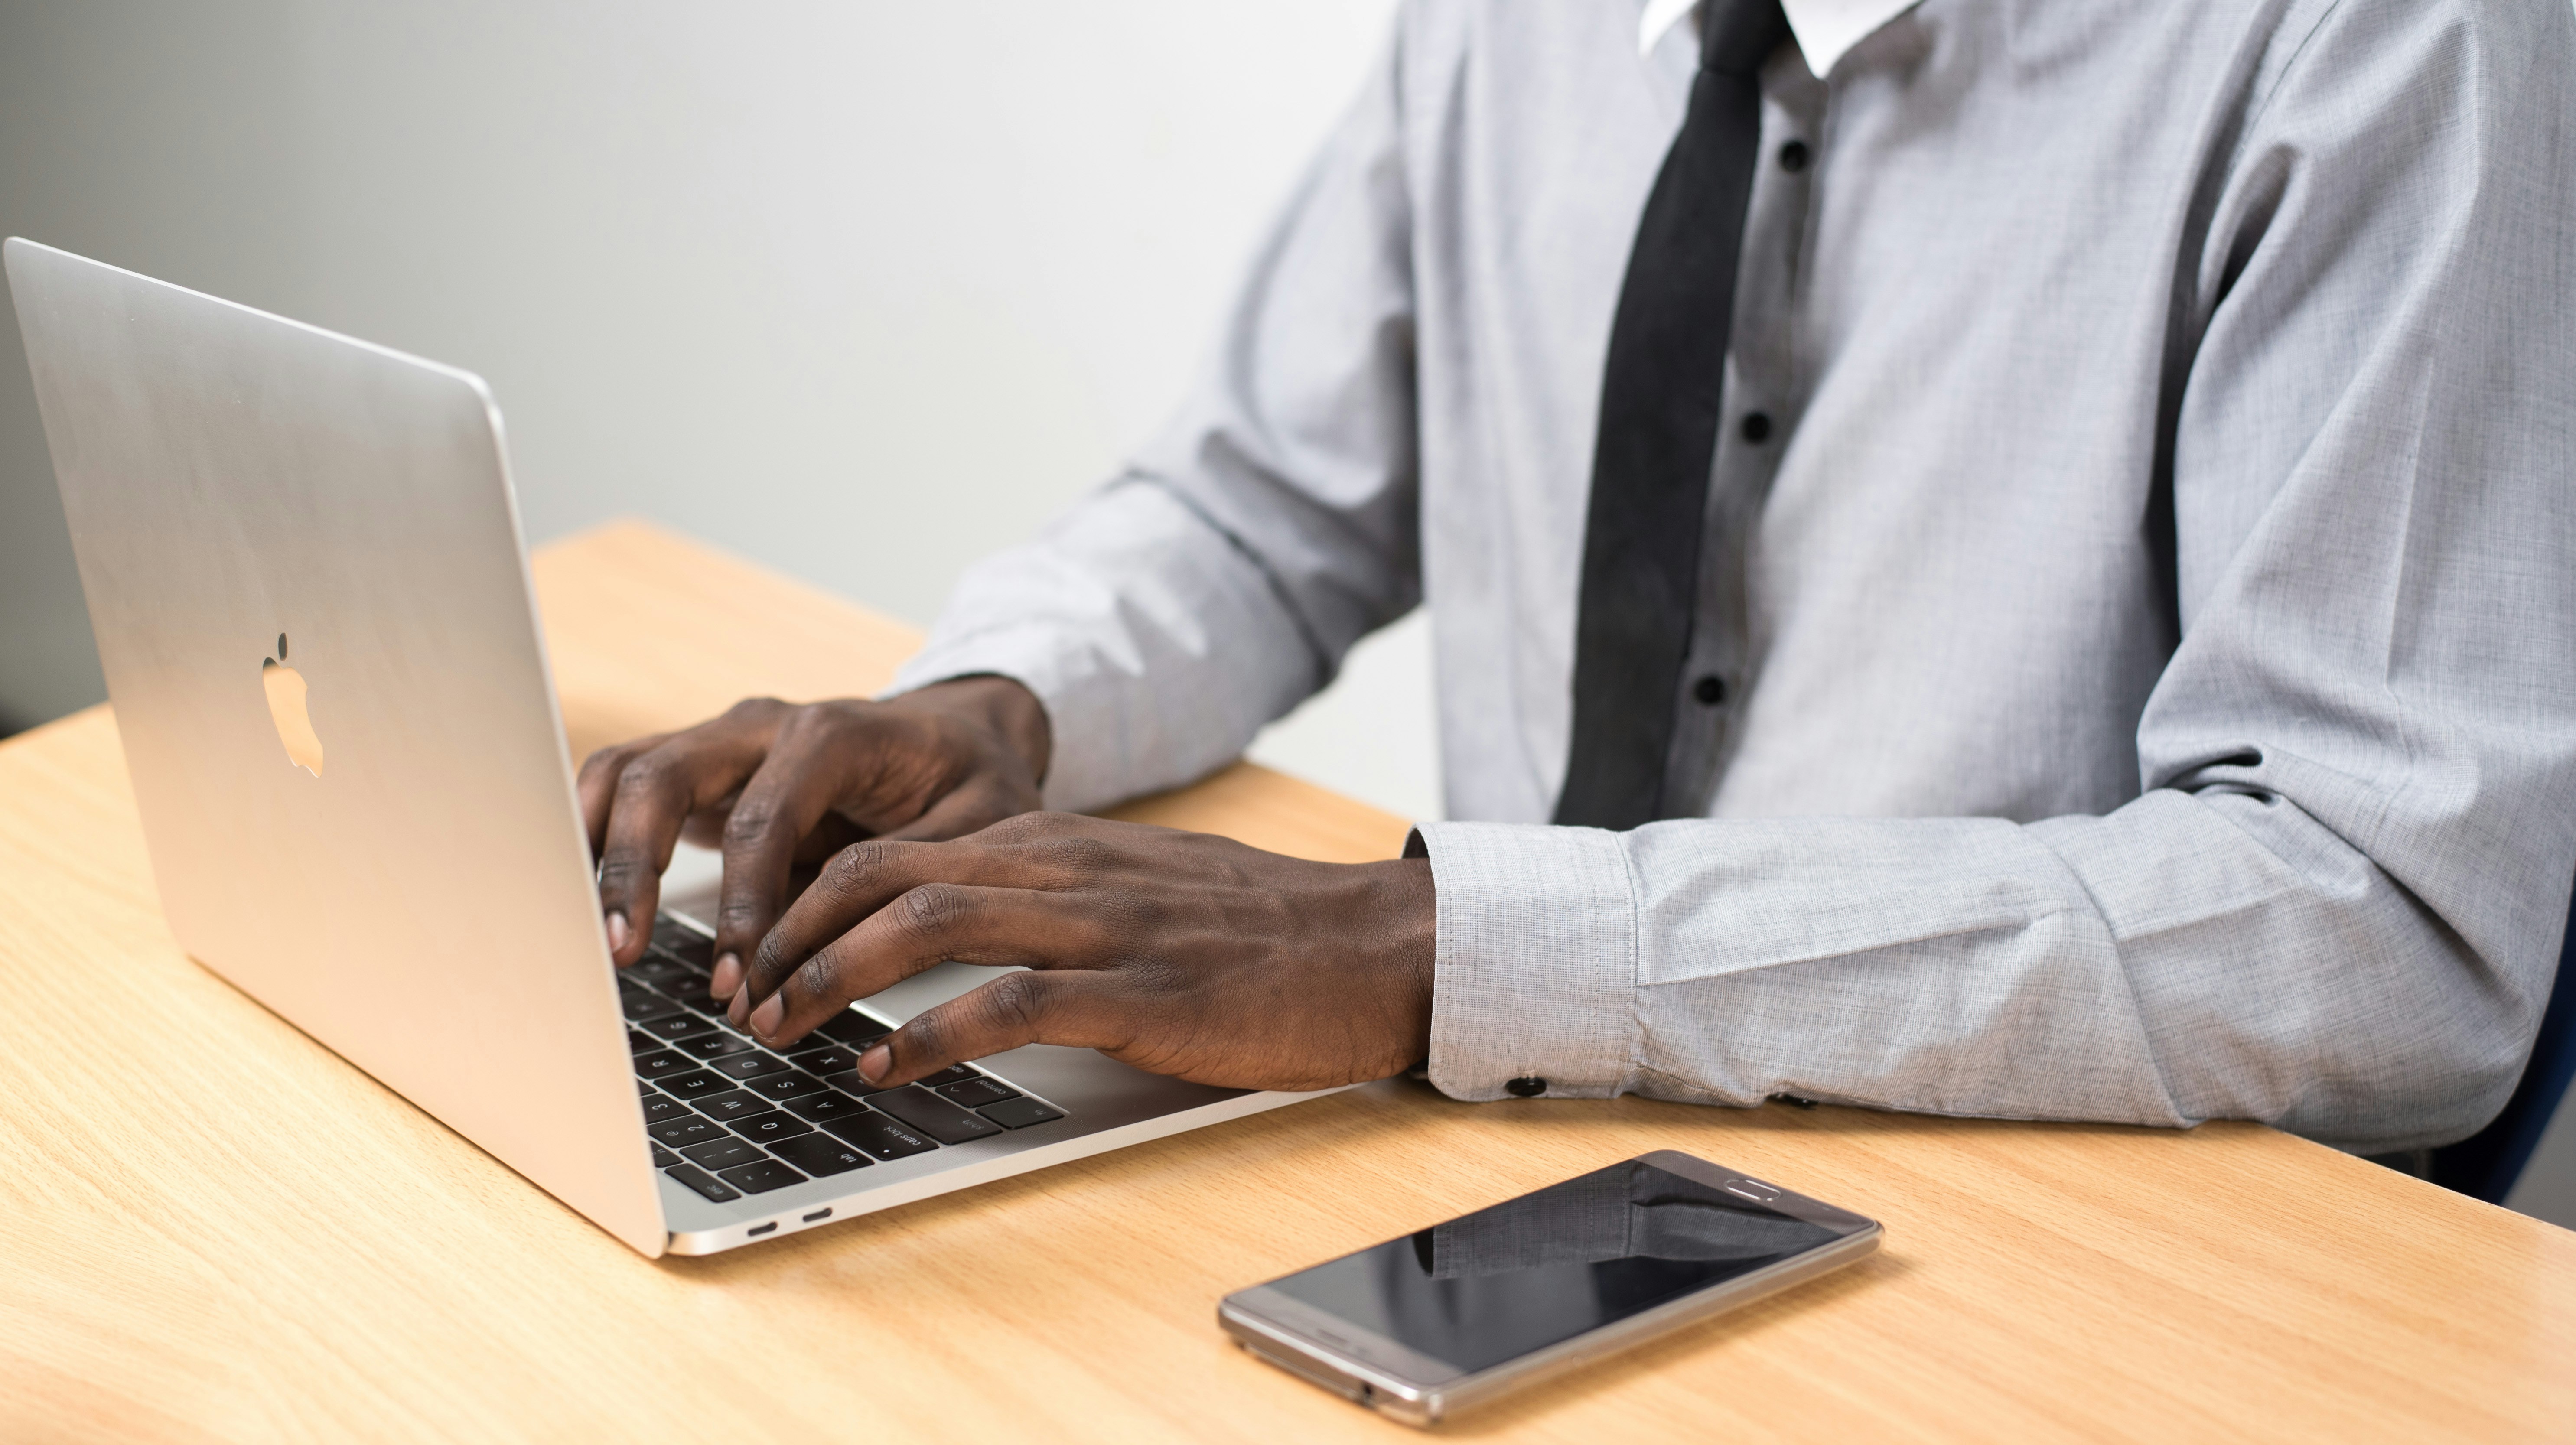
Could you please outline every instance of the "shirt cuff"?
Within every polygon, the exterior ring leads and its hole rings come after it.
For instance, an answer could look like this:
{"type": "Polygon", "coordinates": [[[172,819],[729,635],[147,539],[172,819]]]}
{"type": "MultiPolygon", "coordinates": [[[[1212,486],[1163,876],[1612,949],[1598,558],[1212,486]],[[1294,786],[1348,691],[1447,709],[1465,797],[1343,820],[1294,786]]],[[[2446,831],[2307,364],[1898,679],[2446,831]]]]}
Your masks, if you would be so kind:
{"type": "Polygon", "coordinates": [[[1513,1081],[1542,1080],[1548,1097],[1611,1097],[1629,1086],[1636,1055],[1637,894],[1619,834],[1592,828],[1482,823],[1425,823],[1407,850],[1431,861],[1436,887],[1435,981],[1429,1075],[1436,1088],[1456,1099],[1478,1101],[1514,1096],[1513,1081]]]}

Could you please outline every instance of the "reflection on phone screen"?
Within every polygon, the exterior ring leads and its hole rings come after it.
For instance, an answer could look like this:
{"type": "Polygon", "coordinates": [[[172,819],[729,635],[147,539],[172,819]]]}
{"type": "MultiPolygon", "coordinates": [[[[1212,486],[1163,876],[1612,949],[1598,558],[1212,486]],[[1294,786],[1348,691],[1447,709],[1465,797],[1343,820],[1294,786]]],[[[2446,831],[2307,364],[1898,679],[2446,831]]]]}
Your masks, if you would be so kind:
{"type": "Polygon", "coordinates": [[[1270,1287],[1467,1372],[1482,1370],[1834,1241],[1836,1232],[1639,1161],[1627,1161],[1276,1281],[1270,1287]]]}

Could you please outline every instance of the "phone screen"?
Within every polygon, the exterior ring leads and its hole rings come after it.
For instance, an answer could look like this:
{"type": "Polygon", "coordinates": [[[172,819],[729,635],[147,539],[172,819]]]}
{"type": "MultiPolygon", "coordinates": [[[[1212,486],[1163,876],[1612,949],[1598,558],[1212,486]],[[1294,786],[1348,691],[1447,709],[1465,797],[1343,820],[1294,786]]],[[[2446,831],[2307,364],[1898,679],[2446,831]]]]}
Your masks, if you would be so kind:
{"type": "Polygon", "coordinates": [[[1467,1372],[1482,1370],[1834,1241],[1838,1232],[1638,1161],[1626,1161],[1275,1281],[1268,1287],[1467,1372]]]}

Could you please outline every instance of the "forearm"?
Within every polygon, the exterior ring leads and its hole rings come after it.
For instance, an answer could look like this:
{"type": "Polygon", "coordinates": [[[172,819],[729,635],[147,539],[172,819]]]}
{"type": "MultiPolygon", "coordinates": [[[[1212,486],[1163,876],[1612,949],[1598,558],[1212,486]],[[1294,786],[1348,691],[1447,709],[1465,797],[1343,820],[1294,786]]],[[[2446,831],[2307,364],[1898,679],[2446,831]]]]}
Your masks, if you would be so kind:
{"type": "MultiPolygon", "coordinates": [[[[2338,1143],[2393,1146],[2466,1133],[2510,1088],[2538,1006],[2526,988],[2549,940],[2521,937],[2483,958],[2383,870],[2295,808],[2232,793],[2198,797],[2163,789],[2112,815],[2022,826],[1998,820],[1734,820],[1660,823],[1628,834],[1454,824],[1424,829],[1440,890],[1432,1081],[1460,1098],[1501,1098],[1511,1078],[1544,1077],[1551,1095],[1639,1094],[1746,1105],[1778,1093],[1920,1112],[2181,1125],[2212,1117],[2251,1117],[2338,1143]]],[[[2554,855],[2528,863],[2534,879],[2559,865],[2554,855]]]]}
{"type": "Polygon", "coordinates": [[[1038,701],[1050,737],[1043,796],[1048,807],[1079,812],[1193,780],[1239,755],[1258,728],[1302,699],[1318,684],[1319,661],[1260,574],[1227,540],[1159,488],[1131,483],[1089,498],[1032,543],[1003,552],[969,570],[922,652],[904,665],[892,690],[899,693],[965,675],[984,674],[1011,679],[1038,701]]]}

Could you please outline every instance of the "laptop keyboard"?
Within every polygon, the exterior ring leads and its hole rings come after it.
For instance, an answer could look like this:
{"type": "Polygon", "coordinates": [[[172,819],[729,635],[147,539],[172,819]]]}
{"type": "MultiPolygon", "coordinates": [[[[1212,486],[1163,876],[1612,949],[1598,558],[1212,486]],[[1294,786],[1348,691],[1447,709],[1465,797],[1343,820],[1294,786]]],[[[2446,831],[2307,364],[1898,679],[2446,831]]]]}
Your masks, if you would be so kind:
{"type": "Polygon", "coordinates": [[[713,943],[695,930],[663,914],[644,958],[620,973],[619,988],[656,1166],[711,1202],[722,1202],[1059,1119],[1065,1113],[986,1073],[956,1065],[904,1087],[881,1090],[856,1073],[857,1053],[891,1030],[874,1020],[848,1010],[782,1054],[770,1051],[727,1022],[707,991],[713,943]]]}

